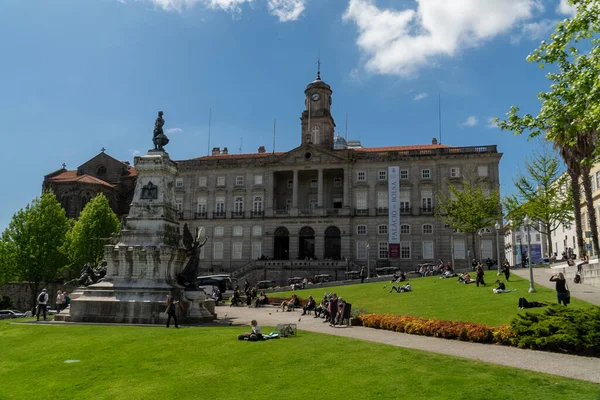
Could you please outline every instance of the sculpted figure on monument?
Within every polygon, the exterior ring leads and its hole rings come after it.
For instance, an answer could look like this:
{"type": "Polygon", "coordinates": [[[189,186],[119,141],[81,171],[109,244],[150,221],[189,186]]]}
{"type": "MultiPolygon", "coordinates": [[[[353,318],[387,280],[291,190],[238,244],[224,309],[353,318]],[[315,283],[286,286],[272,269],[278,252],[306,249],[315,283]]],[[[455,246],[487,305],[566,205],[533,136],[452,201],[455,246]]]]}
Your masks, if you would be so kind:
{"type": "Polygon", "coordinates": [[[164,119],[162,117],[163,115],[163,111],[159,111],[158,116],[155,122],[155,125],[153,135],[154,150],[164,151],[163,147],[169,143],[169,140],[163,131],[163,127],[165,123],[164,119]]]}
{"type": "Polygon", "coordinates": [[[107,264],[108,264],[106,260],[101,260],[96,267],[92,267],[89,263],[84,264],[82,268],[80,277],[72,280],[65,283],[64,286],[74,283],[81,285],[87,286],[96,283],[100,281],[105,277],[107,269],[107,264]]]}
{"type": "Polygon", "coordinates": [[[199,259],[201,249],[206,243],[209,238],[207,235],[201,243],[202,231],[197,228],[195,237],[192,237],[187,224],[184,225],[183,240],[183,244],[187,251],[188,260],[181,273],[178,274],[177,278],[178,284],[182,285],[188,290],[197,290],[198,287],[197,282],[197,278],[200,270],[199,259]]]}

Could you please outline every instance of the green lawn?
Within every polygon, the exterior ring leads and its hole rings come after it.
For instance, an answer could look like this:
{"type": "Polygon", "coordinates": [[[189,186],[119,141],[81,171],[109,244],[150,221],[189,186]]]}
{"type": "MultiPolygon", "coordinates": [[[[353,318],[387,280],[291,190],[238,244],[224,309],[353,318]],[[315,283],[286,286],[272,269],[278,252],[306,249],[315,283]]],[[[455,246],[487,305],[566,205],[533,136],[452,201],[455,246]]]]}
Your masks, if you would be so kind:
{"type": "MultiPolygon", "coordinates": [[[[513,274],[507,284],[507,289],[518,289],[515,293],[493,294],[492,290],[495,286],[494,281],[499,278],[496,271],[486,271],[485,280],[488,287],[478,287],[474,284],[458,284],[455,278],[441,279],[437,276],[431,277],[410,279],[413,292],[406,293],[388,293],[391,287],[391,282],[377,282],[325,288],[309,288],[293,292],[282,292],[270,294],[276,297],[291,297],[292,293],[296,293],[304,299],[311,295],[319,302],[325,292],[335,292],[350,303],[353,309],[364,309],[369,312],[381,314],[385,313],[416,316],[446,320],[466,321],[495,326],[509,323],[522,310],[518,310],[518,299],[523,296],[529,301],[556,303],[556,291],[536,284],[537,293],[528,294],[529,282],[513,274]]],[[[589,303],[572,298],[572,302],[568,307],[590,307],[589,303]]],[[[525,311],[540,312],[544,308],[536,308],[525,311]]]]}
{"type": "Polygon", "coordinates": [[[0,321],[0,399],[245,399],[362,399],[385,398],[436,399],[595,399],[600,393],[600,385],[446,356],[363,341],[300,331],[297,337],[255,343],[238,341],[235,336],[249,329],[245,327],[217,327],[170,329],[162,327],[86,326],[55,326],[28,324],[16,324],[0,321]],[[76,363],[65,363],[66,360],[81,360],[76,363]]]}

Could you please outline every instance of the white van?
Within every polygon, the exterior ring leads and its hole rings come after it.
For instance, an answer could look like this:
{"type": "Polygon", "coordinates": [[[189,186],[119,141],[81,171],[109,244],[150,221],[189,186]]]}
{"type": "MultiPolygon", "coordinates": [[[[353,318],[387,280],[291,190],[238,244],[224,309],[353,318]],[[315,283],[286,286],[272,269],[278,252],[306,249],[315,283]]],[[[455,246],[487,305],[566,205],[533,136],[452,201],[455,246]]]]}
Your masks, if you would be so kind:
{"type": "Polygon", "coordinates": [[[221,274],[217,275],[198,276],[198,284],[206,293],[209,297],[212,293],[214,288],[218,287],[222,294],[223,298],[229,298],[232,296],[234,289],[237,284],[237,279],[231,278],[229,274],[221,274]]]}

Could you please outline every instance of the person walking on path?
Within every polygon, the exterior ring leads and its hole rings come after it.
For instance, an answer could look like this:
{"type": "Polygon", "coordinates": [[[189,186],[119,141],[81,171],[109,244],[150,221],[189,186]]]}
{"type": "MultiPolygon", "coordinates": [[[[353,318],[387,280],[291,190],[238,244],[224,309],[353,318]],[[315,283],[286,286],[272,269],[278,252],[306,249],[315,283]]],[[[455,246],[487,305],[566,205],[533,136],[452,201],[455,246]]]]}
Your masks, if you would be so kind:
{"type": "Polygon", "coordinates": [[[173,297],[169,296],[168,298],[166,311],[164,312],[169,315],[168,316],[166,327],[169,328],[171,319],[172,317],[176,328],[179,328],[176,313],[176,304],[179,304],[179,302],[174,301],[173,297]]]}
{"type": "Polygon", "coordinates": [[[503,272],[505,276],[507,282],[509,281],[510,273],[510,265],[508,261],[506,259],[503,266],[503,272]]]}
{"type": "Polygon", "coordinates": [[[45,288],[39,293],[37,300],[37,304],[38,302],[36,317],[37,315],[37,321],[39,321],[40,315],[42,312],[44,321],[48,320],[47,319],[47,310],[48,294],[45,288]]]}
{"type": "Polygon", "coordinates": [[[562,272],[556,275],[553,275],[550,279],[550,281],[555,282],[556,286],[555,287],[557,294],[557,298],[558,304],[562,304],[566,307],[569,302],[568,295],[566,285],[566,280],[562,272]]]}
{"type": "Polygon", "coordinates": [[[361,283],[364,283],[364,281],[366,277],[366,270],[363,265],[360,271],[361,283]]]}

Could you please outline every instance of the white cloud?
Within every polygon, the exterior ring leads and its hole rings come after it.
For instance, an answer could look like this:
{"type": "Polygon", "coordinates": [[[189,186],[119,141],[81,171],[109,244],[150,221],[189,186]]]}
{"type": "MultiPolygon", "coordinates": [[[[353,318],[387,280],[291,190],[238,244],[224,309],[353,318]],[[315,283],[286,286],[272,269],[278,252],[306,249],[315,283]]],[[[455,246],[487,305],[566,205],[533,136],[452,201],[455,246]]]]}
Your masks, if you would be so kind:
{"type": "Polygon", "coordinates": [[[489,117],[491,118],[488,118],[486,126],[488,128],[496,128],[498,127],[496,123],[492,120],[494,120],[494,117],[489,117]]]}
{"type": "Polygon", "coordinates": [[[413,99],[415,101],[419,101],[423,99],[429,95],[426,93],[420,93],[416,95],[415,95],[413,99]]]}
{"type": "Polygon", "coordinates": [[[577,11],[575,6],[571,5],[568,0],[560,0],[560,2],[557,8],[557,12],[568,16],[572,16],[575,15],[576,11],[577,11]]]}
{"type": "Polygon", "coordinates": [[[555,28],[559,21],[557,20],[544,19],[537,22],[527,23],[522,25],[521,30],[518,34],[511,36],[510,41],[514,44],[518,44],[522,38],[533,40],[541,40],[547,37],[555,28]]]}
{"type": "MultiPolygon", "coordinates": [[[[164,10],[169,11],[176,11],[181,12],[198,4],[206,7],[210,9],[218,9],[236,14],[241,12],[241,6],[247,3],[252,3],[256,0],[147,0],[155,4],[164,10]]],[[[270,13],[278,18],[281,22],[285,22],[297,20],[301,15],[305,8],[306,0],[266,0],[268,8],[270,13]]]]}
{"type": "Polygon", "coordinates": [[[478,123],[478,121],[476,117],[474,116],[469,116],[462,124],[463,126],[468,127],[473,127],[477,125],[478,123]]]}
{"type": "Polygon", "coordinates": [[[165,130],[165,132],[170,134],[171,133],[178,133],[184,131],[180,128],[176,128],[178,127],[174,128],[169,128],[165,130]]]}
{"type": "Polygon", "coordinates": [[[343,16],[344,20],[353,22],[357,25],[359,32],[357,44],[367,57],[366,69],[373,73],[409,76],[417,72],[420,67],[432,65],[439,56],[452,56],[462,49],[476,46],[500,34],[505,33],[518,24],[531,18],[534,12],[544,10],[540,0],[504,0],[500,1],[480,0],[417,0],[416,8],[399,10],[378,8],[374,0],[349,0],[349,5],[343,16]]]}
{"type": "Polygon", "coordinates": [[[130,151],[133,157],[141,155],[141,152],[138,150],[130,149],[130,151]]]}
{"type": "Polygon", "coordinates": [[[268,0],[268,7],[271,14],[279,18],[280,22],[285,22],[297,20],[301,15],[305,8],[305,4],[306,0],[268,0]]]}

